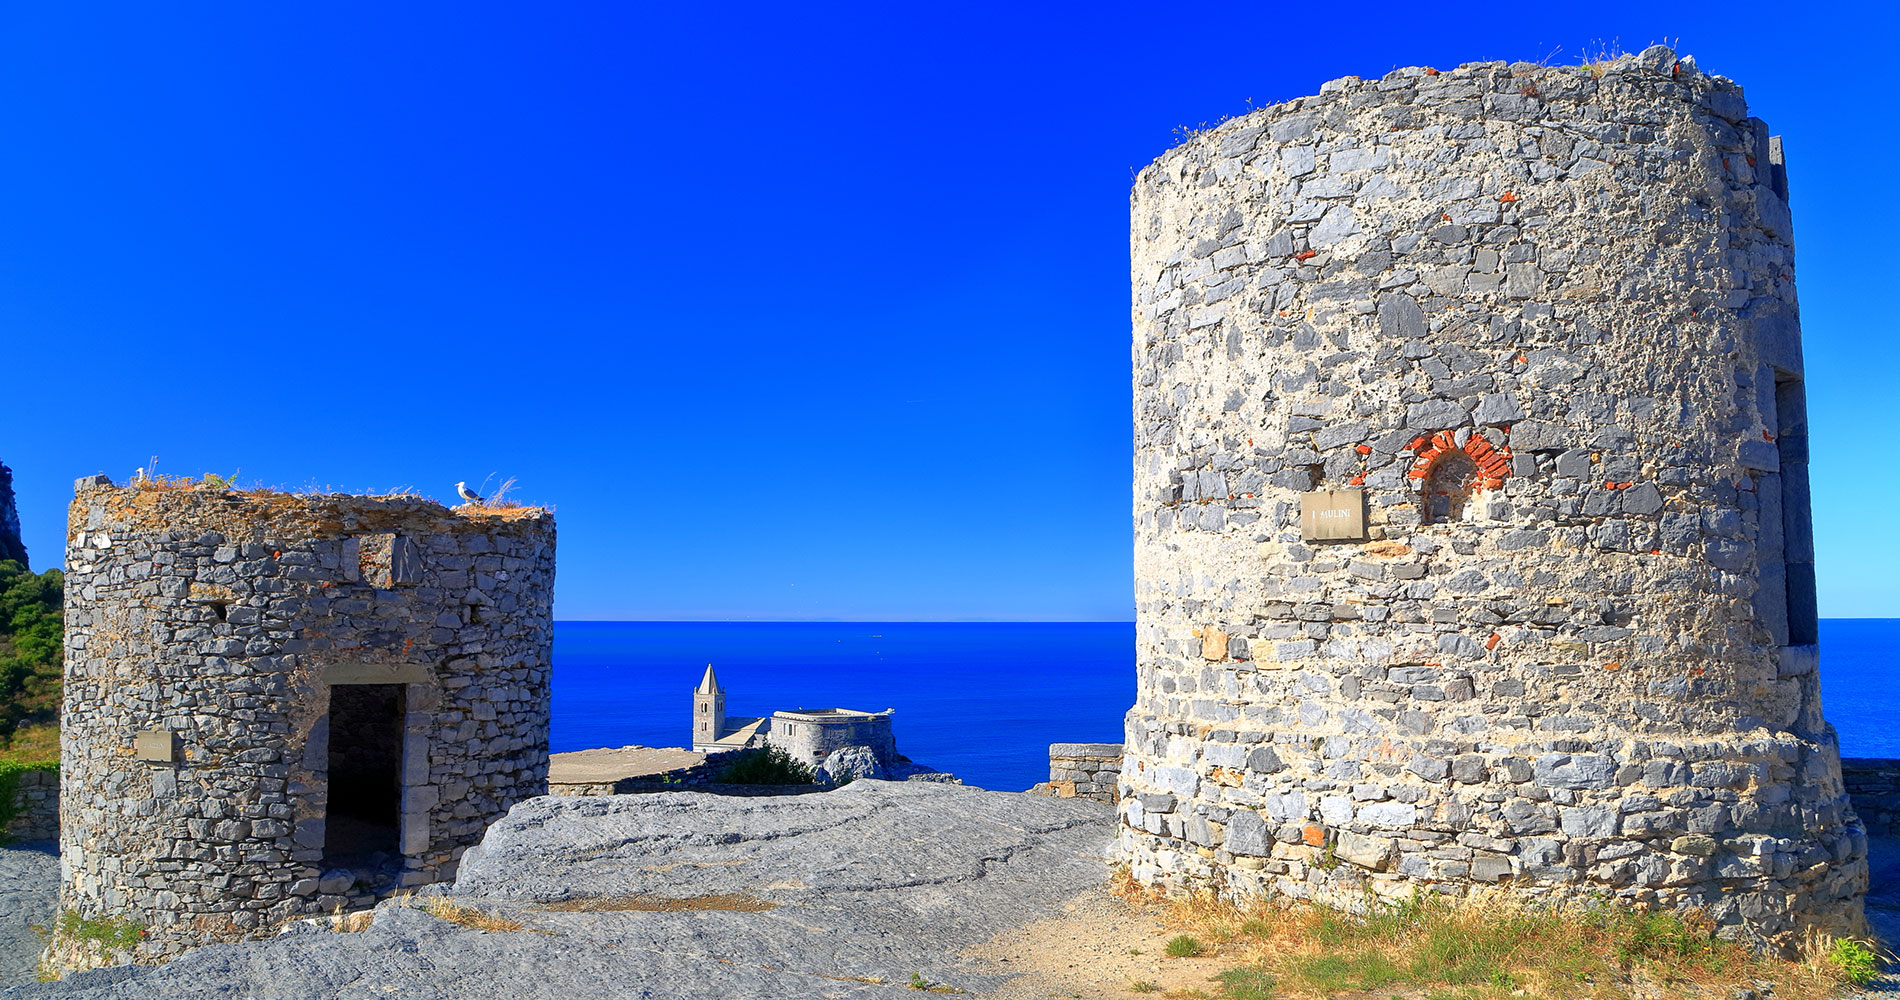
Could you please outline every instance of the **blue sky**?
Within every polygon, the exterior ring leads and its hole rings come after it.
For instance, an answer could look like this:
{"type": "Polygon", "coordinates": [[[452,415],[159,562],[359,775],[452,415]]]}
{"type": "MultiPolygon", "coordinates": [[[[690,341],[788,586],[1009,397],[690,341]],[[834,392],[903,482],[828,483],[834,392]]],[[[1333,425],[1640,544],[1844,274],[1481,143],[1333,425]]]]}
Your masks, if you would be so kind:
{"type": "Polygon", "coordinates": [[[1899,548],[1888,511],[1900,488],[1894,436],[1892,269],[1883,250],[1900,223],[1888,179],[1900,126],[1885,84],[1898,70],[1890,15],[1815,4],[1748,14],[1700,5],[1021,5],[549,5],[343,3],[174,9],[47,4],[0,7],[0,376],[12,397],[0,433],[36,565],[57,560],[71,479],[100,470],[122,480],[154,453],[169,473],[241,470],[245,482],[377,490],[409,485],[446,501],[456,480],[515,476],[522,497],[555,505],[561,528],[558,618],[1125,619],[1131,617],[1126,210],[1131,173],[1171,145],[1174,129],[1313,92],[1329,78],[1498,58],[1576,62],[1614,40],[1631,51],[1663,38],[1746,86],[1752,110],[1787,138],[1807,349],[1822,614],[1900,617],[1899,548]]]}

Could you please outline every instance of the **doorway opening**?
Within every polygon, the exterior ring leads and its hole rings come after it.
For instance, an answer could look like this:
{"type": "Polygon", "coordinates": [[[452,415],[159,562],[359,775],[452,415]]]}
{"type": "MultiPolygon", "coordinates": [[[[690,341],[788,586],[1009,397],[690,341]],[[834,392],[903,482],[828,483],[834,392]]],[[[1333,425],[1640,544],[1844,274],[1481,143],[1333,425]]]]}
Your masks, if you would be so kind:
{"type": "Polygon", "coordinates": [[[401,770],[405,708],[404,684],[343,684],[331,686],[328,758],[328,805],[325,820],[324,869],[349,869],[361,883],[370,884],[392,878],[400,864],[401,770]]]}

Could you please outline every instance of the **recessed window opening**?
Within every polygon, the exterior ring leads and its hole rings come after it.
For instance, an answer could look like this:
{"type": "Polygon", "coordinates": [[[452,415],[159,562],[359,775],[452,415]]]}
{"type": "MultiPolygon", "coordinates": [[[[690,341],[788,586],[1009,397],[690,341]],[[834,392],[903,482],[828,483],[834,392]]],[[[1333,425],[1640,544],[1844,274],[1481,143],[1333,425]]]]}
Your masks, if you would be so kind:
{"type": "Polygon", "coordinates": [[[1782,533],[1786,579],[1786,601],[1789,645],[1806,645],[1818,643],[1818,618],[1809,478],[1808,434],[1804,382],[1790,373],[1775,372],[1776,442],[1781,492],[1782,533]]]}
{"type": "Polygon", "coordinates": [[[1432,464],[1424,480],[1420,499],[1422,523],[1429,524],[1455,521],[1463,518],[1466,504],[1478,486],[1480,470],[1476,462],[1461,450],[1452,450],[1445,453],[1432,464]]]}

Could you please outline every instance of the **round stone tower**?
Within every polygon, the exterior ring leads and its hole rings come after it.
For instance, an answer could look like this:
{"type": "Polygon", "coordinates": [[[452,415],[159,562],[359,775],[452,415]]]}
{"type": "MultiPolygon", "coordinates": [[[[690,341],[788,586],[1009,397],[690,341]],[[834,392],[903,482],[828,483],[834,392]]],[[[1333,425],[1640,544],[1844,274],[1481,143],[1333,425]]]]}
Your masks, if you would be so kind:
{"type": "Polygon", "coordinates": [[[463,851],[515,802],[545,793],[555,540],[554,518],[543,509],[448,508],[414,497],[311,496],[202,489],[117,488],[98,476],[79,482],[68,528],[65,680],[61,735],[61,907],[109,927],[145,927],[138,945],[111,952],[91,937],[55,938],[46,957],[56,967],[161,959],[187,945],[269,932],[289,918],[365,904],[395,889],[450,878],[463,851]]]}
{"type": "Polygon", "coordinates": [[[1657,46],[1606,65],[1573,69],[1492,63],[1347,79],[1194,135],[1141,172],[1131,195],[1138,701],[1127,717],[1122,850],[1138,879],[1359,906],[1368,896],[1488,887],[1544,897],[1611,895],[1642,904],[1705,909],[1726,935],[1785,949],[1807,928],[1860,930],[1867,840],[1842,789],[1835,733],[1821,716],[1801,350],[1782,144],[1748,114],[1739,87],[1657,46]]]}

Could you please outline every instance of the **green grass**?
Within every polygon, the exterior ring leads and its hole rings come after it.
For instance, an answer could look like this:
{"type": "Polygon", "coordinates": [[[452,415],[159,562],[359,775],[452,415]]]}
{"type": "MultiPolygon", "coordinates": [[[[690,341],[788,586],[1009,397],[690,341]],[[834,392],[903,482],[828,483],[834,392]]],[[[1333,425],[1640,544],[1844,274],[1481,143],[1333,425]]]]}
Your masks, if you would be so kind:
{"type": "Polygon", "coordinates": [[[1221,972],[1216,978],[1220,983],[1225,996],[1238,1000],[1267,1000],[1274,996],[1275,978],[1258,969],[1242,967],[1221,972]]]}
{"type": "Polygon", "coordinates": [[[107,915],[95,918],[85,918],[76,912],[68,911],[61,914],[57,921],[58,934],[73,939],[95,942],[117,950],[129,950],[137,945],[145,933],[146,925],[132,920],[107,915]]]}
{"type": "Polygon", "coordinates": [[[1203,953],[1204,947],[1198,939],[1190,935],[1182,934],[1174,937],[1167,942],[1165,949],[1167,955],[1178,958],[1199,956],[1203,953]]]}

